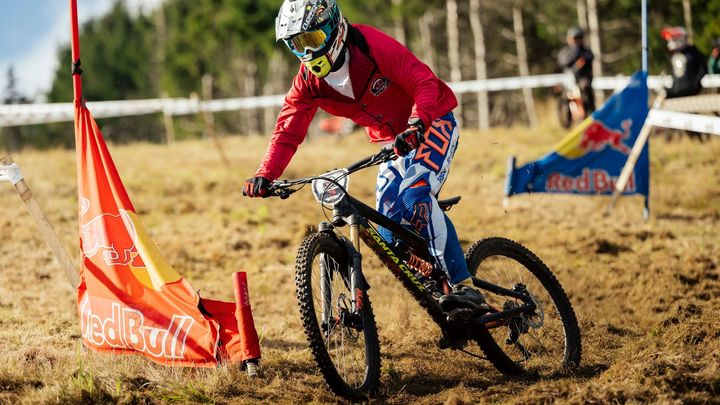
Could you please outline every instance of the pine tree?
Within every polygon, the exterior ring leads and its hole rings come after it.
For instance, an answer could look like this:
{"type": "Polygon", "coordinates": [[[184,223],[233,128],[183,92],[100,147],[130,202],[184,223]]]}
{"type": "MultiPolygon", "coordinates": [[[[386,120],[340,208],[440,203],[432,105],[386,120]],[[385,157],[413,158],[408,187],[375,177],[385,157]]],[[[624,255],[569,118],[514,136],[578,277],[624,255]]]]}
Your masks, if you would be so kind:
{"type": "MultiPolygon", "coordinates": [[[[6,86],[3,95],[3,104],[20,104],[29,103],[30,101],[27,97],[20,93],[19,89],[17,88],[18,84],[17,78],[15,74],[14,67],[10,66],[7,70],[6,75],[6,86]]],[[[23,145],[25,140],[24,135],[28,133],[28,128],[20,127],[9,127],[7,128],[3,128],[2,134],[3,142],[5,149],[12,151],[20,149],[23,145]]]]}

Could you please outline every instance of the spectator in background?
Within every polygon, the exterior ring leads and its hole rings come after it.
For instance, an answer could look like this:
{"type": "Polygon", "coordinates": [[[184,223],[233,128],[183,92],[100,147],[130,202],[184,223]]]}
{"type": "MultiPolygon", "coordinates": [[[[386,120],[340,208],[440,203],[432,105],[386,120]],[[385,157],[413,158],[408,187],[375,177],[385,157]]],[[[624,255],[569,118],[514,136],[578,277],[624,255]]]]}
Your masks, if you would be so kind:
{"type": "Polygon", "coordinates": [[[584,108],[587,116],[595,110],[595,100],[592,85],[593,77],[592,62],[594,58],[593,54],[584,44],[584,38],[585,34],[583,30],[577,27],[569,28],[566,36],[567,46],[562,49],[558,56],[558,63],[564,71],[571,71],[575,78],[581,93],[584,108]]]}
{"type": "Polygon", "coordinates": [[[707,72],[707,64],[704,56],[695,46],[688,43],[688,38],[686,30],[681,27],[670,27],[662,29],[661,34],[662,38],[667,41],[667,48],[671,55],[673,83],[671,88],[666,89],[667,98],[671,98],[698,95],[702,90],[701,79],[707,72]]]}
{"type": "Polygon", "coordinates": [[[710,57],[708,61],[708,74],[720,74],[720,37],[713,39],[712,45],[713,43],[713,48],[711,52],[710,57]]]}

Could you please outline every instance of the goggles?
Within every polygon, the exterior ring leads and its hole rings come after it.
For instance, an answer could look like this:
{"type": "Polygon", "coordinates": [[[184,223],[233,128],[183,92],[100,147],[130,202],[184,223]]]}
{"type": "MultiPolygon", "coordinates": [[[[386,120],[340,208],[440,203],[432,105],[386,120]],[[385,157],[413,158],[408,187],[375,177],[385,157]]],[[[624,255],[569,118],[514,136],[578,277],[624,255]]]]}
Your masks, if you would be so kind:
{"type": "Polygon", "coordinates": [[[329,41],[332,33],[327,33],[322,29],[318,29],[318,30],[302,33],[292,38],[285,41],[287,45],[294,54],[299,57],[304,57],[309,53],[318,51],[325,47],[329,41]]]}
{"type": "Polygon", "coordinates": [[[285,40],[286,44],[295,55],[300,58],[306,57],[310,53],[319,51],[326,47],[332,38],[333,31],[338,25],[340,17],[340,13],[335,13],[319,27],[315,30],[301,33],[291,38],[285,40]]]}

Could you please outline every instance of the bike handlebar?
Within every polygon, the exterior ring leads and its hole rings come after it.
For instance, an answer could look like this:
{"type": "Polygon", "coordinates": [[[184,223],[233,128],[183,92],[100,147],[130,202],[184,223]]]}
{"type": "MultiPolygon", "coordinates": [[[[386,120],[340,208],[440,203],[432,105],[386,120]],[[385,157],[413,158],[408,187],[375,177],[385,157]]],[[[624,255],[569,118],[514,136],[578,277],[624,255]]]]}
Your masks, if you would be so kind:
{"type": "MultiPolygon", "coordinates": [[[[274,181],[269,188],[267,197],[278,197],[282,199],[286,199],[295,192],[299,191],[301,187],[292,188],[296,186],[303,186],[321,177],[323,175],[293,180],[282,180],[274,181]]],[[[377,153],[360,160],[350,165],[346,169],[348,175],[363,169],[384,163],[397,157],[392,146],[392,144],[384,147],[377,153]]]]}
{"type": "Polygon", "coordinates": [[[376,164],[380,164],[393,159],[396,157],[393,147],[389,145],[379,149],[381,150],[377,153],[354,163],[347,167],[346,169],[350,173],[372,166],[376,164]]]}

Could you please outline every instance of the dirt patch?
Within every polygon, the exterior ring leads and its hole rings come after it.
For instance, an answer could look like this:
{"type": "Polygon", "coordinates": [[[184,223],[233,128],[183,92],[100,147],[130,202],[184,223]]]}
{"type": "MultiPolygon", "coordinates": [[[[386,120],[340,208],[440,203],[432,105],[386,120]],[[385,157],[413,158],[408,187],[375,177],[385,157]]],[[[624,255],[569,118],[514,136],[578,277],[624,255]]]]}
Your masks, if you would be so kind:
{"type": "MultiPolygon", "coordinates": [[[[528,403],[717,403],[720,371],[720,236],[717,204],[708,204],[708,196],[720,193],[716,166],[698,164],[720,155],[720,141],[710,141],[701,148],[687,141],[652,145],[653,159],[684,159],[688,170],[671,170],[661,165],[653,168],[652,191],[653,218],[645,223],[641,217],[642,201],[630,197],[622,200],[610,221],[599,214],[606,201],[591,197],[534,194],[514,197],[507,211],[501,205],[506,157],[515,153],[522,162],[539,156],[565,134],[549,126],[537,132],[509,129],[480,134],[466,130],[443,195],[463,195],[463,201],[449,213],[464,245],[494,235],[523,242],[549,266],[567,291],[577,314],[583,338],[583,359],[579,370],[544,377],[515,379],[502,376],[487,362],[435,347],[439,332],[388,271],[380,267],[368,249],[361,249],[382,344],[382,385],[372,402],[395,404],[528,403]]],[[[49,403],[186,403],[337,403],[315,367],[300,324],[293,280],[296,246],[325,216],[306,189],[286,200],[245,200],[210,147],[195,141],[170,145],[109,145],[121,175],[134,173],[129,191],[140,217],[164,253],[195,289],[214,299],[232,299],[231,271],[247,270],[255,317],[263,348],[262,379],[250,381],[235,367],[192,370],[160,367],[134,356],[95,355],[80,348],[75,297],[16,194],[0,192],[2,242],[0,259],[0,402],[49,403]],[[172,179],[158,174],[173,172],[172,179]]],[[[54,190],[75,190],[74,151],[25,152],[15,156],[32,186],[34,178],[54,179],[32,189],[39,200],[74,259],[78,252],[76,219],[77,201],[54,190]]],[[[360,133],[337,140],[332,156],[327,156],[327,138],[305,143],[285,175],[303,177],[358,160],[376,150],[360,133]]],[[[264,151],[266,138],[223,137],[235,173],[252,174],[264,151]]],[[[376,173],[365,171],[353,176],[350,193],[373,205],[376,173]]]]}
{"type": "Polygon", "coordinates": [[[617,243],[609,241],[605,239],[601,239],[595,242],[595,253],[600,254],[606,254],[616,256],[623,252],[632,252],[632,249],[624,244],[617,243]]]}

